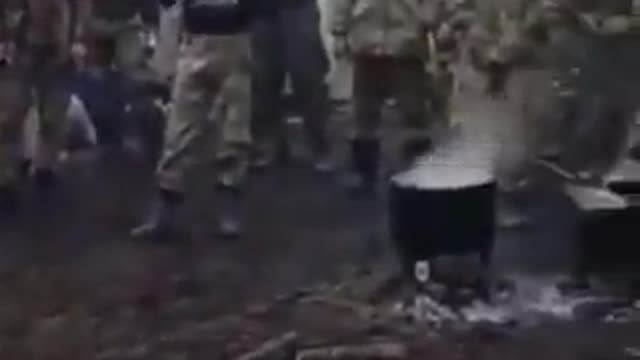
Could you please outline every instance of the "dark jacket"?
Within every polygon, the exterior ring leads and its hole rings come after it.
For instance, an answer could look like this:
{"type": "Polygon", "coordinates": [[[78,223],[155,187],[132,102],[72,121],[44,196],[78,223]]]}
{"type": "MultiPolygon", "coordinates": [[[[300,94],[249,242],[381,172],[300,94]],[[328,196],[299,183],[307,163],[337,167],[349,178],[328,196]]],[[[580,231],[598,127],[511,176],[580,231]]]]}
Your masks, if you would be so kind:
{"type": "Polygon", "coordinates": [[[125,21],[131,19],[139,12],[143,19],[146,23],[157,24],[159,15],[158,12],[158,5],[156,0],[92,0],[93,4],[93,16],[102,19],[112,21],[125,21]]]}
{"type": "Polygon", "coordinates": [[[255,9],[258,14],[272,14],[284,8],[288,7],[295,6],[308,2],[314,1],[316,0],[254,0],[255,9]]]}
{"type": "Polygon", "coordinates": [[[183,14],[184,26],[186,31],[193,34],[226,35],[241,33],[247,31],[249,26],[250,20],[254,15],[255,11],[254,6],[254,0],[239,0],[236,4],[232,1],[226,2],[212,2],[210,3],[193,0],[185,0],[183,4],[184,5],[183,14]]]}

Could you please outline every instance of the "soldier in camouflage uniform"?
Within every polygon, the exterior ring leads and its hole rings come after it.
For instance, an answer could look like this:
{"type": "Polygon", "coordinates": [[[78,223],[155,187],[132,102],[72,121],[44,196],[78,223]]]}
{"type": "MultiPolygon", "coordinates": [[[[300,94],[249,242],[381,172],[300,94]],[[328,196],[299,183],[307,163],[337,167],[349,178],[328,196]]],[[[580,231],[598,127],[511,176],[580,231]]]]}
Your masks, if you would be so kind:
{"type": "Polygon", "coordinates": [[[435,1],[401,0],[392,1],[382,0],[337,0],[334,21],[332,26],[337,56],[352,56],[354,64],[355,133],[351,142],[352,168],[356,181],[354,188],[369,193],[375,189],[381,154],[381,109],[388,97],[395,97],[402,116],[404,131],[401,149],[394,154],[405,163],[410,162],[410,152],[414,155],[423,152],[429,147],[428,122],[425,104],[427,97],[427,83],[426,62],[428,58],[428,32],[434,29],[437,5],[435,1]]]}
{"type": "Polygon", "coordinates": [[[173,235],[178,227],[176,223],[176,213],[184,200],[187,173],[198,160],[203,158],[201,151],[209,152],[214,155],[217,174],[216,186],[218,190],[216,199],[219,203],[220,214],[218,227],[221,236],[234,237],[240,234],[239,208],[241,204],[243,184],[248,167],[251,140],[250,129],[251,79],[250,46],[249,36],[243,27],[237,34],[225,35],[205,35],[184,33],[185,42],[179,59],[172,95],[174,103],[170,111],[163,152],[157,170],[157,182],[159,189],[159,196],[151,212],[141,225],[132,230],[132,237],[158,239],[173,235]]]}
{"type": "MultiPolygon", "coordinates": [[[[527,140],[527,168],[542,169],[545,175],[553,174],[576,203],[582,205],[604,197],[595,195],[606,182],[606,177],[619,163],[627,148],[630,122],[638,104],[637,94],[640,75],[637,70],[637,64],[640,59],[640,13],[631,0],[601,0],[597,1],[558,0],[543,2],[529,9],[523,28],[524,36],[518,50],[526,52],[522,58],[538,60],[550,76],[537,78],[546,80],[544,86],[528,96],[524,104],[524,128],[523,139],[527,140]]],[[[589,287],[579,260],[573,278],[563,285],[570,289],[589,287]]],[[[524,185],[534,183],[536,171],[525,173],[524,185]]]]}
{"type": "Polygon", "coordinates": [[[541,6],[530,9],[523,28],[526,37],[521,44],[521,50],[528,47],[532,56],[526,58],[537,58],[549,68],[550,80],[546,92],[531,97],[540,99],[543,94],[547,100],[539,107],[528,107],[525,115],[542,130],[533,139],[532,147],[539,162],[555,169],[562,169],[573,178],[589,182],[602,183],[602,178],[616,163],[626,145],[630,116],[635,111],[637,99],[633,98],[637,80],[634,62],[640,59],[635,42],[640,36],[638,17],[633,12],[631,1],[544,1],[541,6]]]}
{"type": "Polygon", "coordinates": [[[34,161],[35,184],[43,195],[47,194],[55,182],[55,173],[56,161],[62,146],[66,129],[66,111],[71,96],[64,83],[65,77],[71,73],[70,50],[72,41],[74,2],[69,0],[30,0],[16,3],[11,20],[3,19],[5,30],[9,31],[12,44],[8,47],[15,47],[13,59],[5,64],[0,85],[0,204],[7,213],[14,213],[19,201],[18,186],[21,170],[24,170],[22,145],[23,133],[23,124],[28,110],[32,105],[37,109],[40,121],[38,125],[38,143],[34,161]],[[11,31],[11,26],[20,26],[11,31]]]}
{"type": "Polygon", "coordinates": [[[637,107],[637,87],[640,83],[636,64],[640,59],[640,48],[636,45],[640,37],[638,17],[633,13],[630,1],[587,1],[542,1],[526,9],[519,42],[513,50],[519,66],[531,68],[534,75],[524,79],[526,87],[521,106],[523,122],[516,136],[522,146],[522,157],[503,180],[507,180],[509,197],[505,226],[520,226],[528,223],[526,191],[536,183],[537,174],[552,175],[573,185],[603,186],[606,175],[616,166],[627,146],[630,119],[637,107]]]}

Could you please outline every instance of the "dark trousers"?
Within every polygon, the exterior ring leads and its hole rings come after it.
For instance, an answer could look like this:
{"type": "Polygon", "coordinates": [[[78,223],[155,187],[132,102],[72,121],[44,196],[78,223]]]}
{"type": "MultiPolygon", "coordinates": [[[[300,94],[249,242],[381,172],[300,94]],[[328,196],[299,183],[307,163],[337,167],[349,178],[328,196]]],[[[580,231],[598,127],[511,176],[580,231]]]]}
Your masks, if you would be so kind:
{"type": "Polygon", "coordinates": [[[382,107],[387,99],[392,97],[396,99],[402,119],[403,126],[409,130],[425,131],[428,125],[425,101],[428,94],[427,75],[422,59],[412,58],[374,57],[363,56],[355,58],[354,79],[354,97],[355,103],[356,137],[361,138],[378,138],[382,119],[382,107]]]}
{"type": "Polygon", "coordinates": [[[391,153],[385,155],[387,165],[395,171],[410,165],[416,157],[427,151],[430,146],[428,113],[425,108],[428,94],[428,80],[424,62],[418,58],[368,57],[356,57],[354,71],[355,136],[353,143],[372,141],[378,143],[382,140],[393,148],[391,153]],[[388,135],[381,139],[383,106],[388,98],[395,98],[400,118],[399,126],[392,126],[393,137],[388,135]]]}
{"type": "Polygon", "coordinates": [[[492,97],[496,98],[500,96],[504,96],[506,93],[506,87],[510,71],[509,65],[504,63],[492,61],[487,65],[488,80],[486,92],[492,97]]]}
{"type": "Polygon", "coordinates": [[[283,120],[283,99],[282,94],[286,76],[290,76],[296,101],[304,118],[305,130],[309,139],[311,150],[317,154],[325,153],[328,149],[328,143],[326,135],[326,127],[328,115],[328,97],[325,79],[328,69],[328,63],[319,32],[319,14],[315,1],[305,1],[298,4],[280,9],[270,14],[257,16],[252,23],[251,31],[252,37],[252,54],[254,62],[252,73],[253,78],[252,129],[253,140],[259,145],[272,145],[278,142],[286,141],[283,120]]]}

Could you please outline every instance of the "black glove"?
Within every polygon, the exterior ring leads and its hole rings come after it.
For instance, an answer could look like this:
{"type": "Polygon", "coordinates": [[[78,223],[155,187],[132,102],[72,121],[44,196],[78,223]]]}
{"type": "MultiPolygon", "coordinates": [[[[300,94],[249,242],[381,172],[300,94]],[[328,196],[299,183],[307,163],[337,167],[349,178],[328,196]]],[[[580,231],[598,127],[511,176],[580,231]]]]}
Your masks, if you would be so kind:
{"type": "Polygon", "coordinates": [[[166,8],[174,6],[177,2],[177,0],[158,0],[158,2],[162,7],[166,8]]]}

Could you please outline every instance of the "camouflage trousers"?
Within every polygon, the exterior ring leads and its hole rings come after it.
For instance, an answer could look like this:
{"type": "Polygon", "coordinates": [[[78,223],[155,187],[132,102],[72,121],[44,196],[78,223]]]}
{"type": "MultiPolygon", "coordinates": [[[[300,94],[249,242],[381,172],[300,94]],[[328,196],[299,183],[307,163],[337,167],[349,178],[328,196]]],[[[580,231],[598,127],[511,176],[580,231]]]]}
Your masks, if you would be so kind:
{"type": "Polygon", "coordinates": [[[195,36],[187,38],[178,65],[173,91],[174,104],[169,116],[163,153],[157,171],[157,175],[160,188],[180,192],[184,191],[186,174],[199,159],[206,158],[205,153],[212,154],[216,165],[218,184],[229,187],[240,187],[247,171],[249,147],[251,142],[250,127],[251,80],[250,75],[250,48],[248,36],[242,34],[230,36],[195,36]]]}
{"type": "Polygon", "coordinates": [[[64,82],[64,77],[68,72],[68,67],[52,61],[47,57],[37,53],[33,53],[22,56],[16,64],[3,69],[0,79],[0,186],[11,185],[18,181],[20,163],[25,159],[24,146],[24,125],[30,108],[36,109],[38,121],[34,130],[38,134],[28,134],[36,137],[36,146],[33,162],[34,166],[39,169],[50,169],[55,168],[59,153],[62,149],[67,131],[67,110],[70,99],[70,92],[64,82]],[[40,59],[37,63],[28,59],[40,59]]]}

